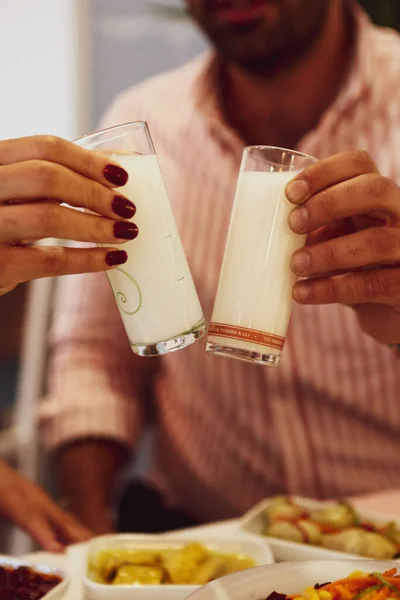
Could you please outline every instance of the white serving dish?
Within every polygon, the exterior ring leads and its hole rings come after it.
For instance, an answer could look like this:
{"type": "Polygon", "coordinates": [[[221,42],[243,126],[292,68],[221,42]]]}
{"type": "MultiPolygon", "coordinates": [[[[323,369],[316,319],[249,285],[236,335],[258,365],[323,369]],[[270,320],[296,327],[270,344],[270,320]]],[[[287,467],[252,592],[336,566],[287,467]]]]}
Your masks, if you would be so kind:
{"type": "Polygon", "coordinates": [[[398,567],[398,563],[391,561],[355,560],[335,560],[333,561],[316,561],[289,563],[280,563],[256,568],[226,576],[209,583],[196,591],[190,596],[190,600],[265,600],[274,591],[285,594],[298,594],[308,587],[312,587],[317,583],[331,582],[347,576],[353,571],[374,572],[383,572],[395,566],[398,567]]]}
{"type": "MultiPolygon", "coordinates": [[[[266,509],[272,502],[273,498],[263,500],[241,518],[239,524],[239,530],[244,532],[258,535],[267,540],[273,552],[274,557],[277,562],[284,561],[303,561],[307,560],[360,559],[359,555],[354,555],[307,544],[299,543],[262,535],[262,533],[265,523],[265,513],[266,509]]],[[[357,511],[361,518],[368,522],[379,524],[384,524],[394,520],[400,526],[400,522],[398,517],[381,513],[361,512],[357,511]]],[[[304,498],[296,496],[292,496],[293,500],[308,509],[317,509],[327,507],[335,502],[319,501],[304,498]]],[[[363,560],[372,560],[364,557],[363,560]]]]}
{"type": "Polygon", "coordinates": [[[233,537],[210,537],[193,535],[190,539],[186,536],[175,535],[166,537],[154,535],[121,534],[98,537],[88,544],[85,560],[85,571],[83,579],[83,584],[87,598],[91,600],[132,600],[133,595],[136,600],[154,600],[155,598],[163,600],[183,600],[200,586],[189,585],[147,585],[137,586],[107,585],[94,582],[87,577],[87,565],[89,556],[101,550],[116,547],[122,547],[134,549],[152,549],[179,548],[191,542],[199,541],[213,550],[224,552],[241,553],[253,559],[257,565],[273,564],[273,556],[268,544],[267,540],[262,540],[257,536],[240,534],[233,537]]]}
{"type": "Polygon", "coordinates": [[[11,568],[28,567],[37,572],[49,575],[53,575],[61,577],[62,581],[42,598],[42,600],[61,600],[64,596],[68,586],[68,580],[65,572],[61,569],[53,567],[48,565],[32,563],[16,558],[0,555],[0,567],[7,567],[11,568]]]}

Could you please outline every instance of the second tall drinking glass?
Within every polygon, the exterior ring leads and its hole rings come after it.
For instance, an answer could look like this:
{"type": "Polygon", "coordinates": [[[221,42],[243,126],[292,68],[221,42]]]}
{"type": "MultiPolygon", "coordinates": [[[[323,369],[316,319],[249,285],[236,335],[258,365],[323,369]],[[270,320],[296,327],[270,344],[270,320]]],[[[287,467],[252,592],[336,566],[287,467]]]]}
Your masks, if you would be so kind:
{"type": "Polygon", "coordinates": [[[126,185],[117,190],[134,202],[137,208],[135,222],[140,230],[137,240],[124,244],[129,260],[121,267],[107,272],[133,352],[141,356],[159,355],[184,348],[202,337],[205,332],[205,325],[201,307],[176,226],[147,125],[143,122],[135,122],[104,130],[76,141],[80,146],[105,153],[121,165],[130,175],[126,185]]]}
{"type": "Polygon", "coordinates": [[[296,278],[290,267],[291,254],[305,244],[305,236],[297,235],[289,229],[288,218],[293,207],[285,197],[285,185],[301,170],[316,162],[314,158],[295,151],[265,146],[253,146],[245,149],[240,172],[222,268],[207,341],[207,351],[212,353],[275,367],[279,362],[291,313],[292,291],[296,278]]]}

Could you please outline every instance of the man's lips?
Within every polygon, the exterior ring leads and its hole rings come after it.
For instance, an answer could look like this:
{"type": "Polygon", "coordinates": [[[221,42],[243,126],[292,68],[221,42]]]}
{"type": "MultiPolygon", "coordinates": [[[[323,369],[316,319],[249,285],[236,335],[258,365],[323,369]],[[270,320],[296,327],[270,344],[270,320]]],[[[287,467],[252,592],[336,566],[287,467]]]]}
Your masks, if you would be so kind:
{"type": "Polygon", "coordinates": [[[213,10],[219,20],[227,23],[238,24],[244,23],[256,19],[262,13],[266,5],[272,0],[214,0],[213,5],[213,10]]]}

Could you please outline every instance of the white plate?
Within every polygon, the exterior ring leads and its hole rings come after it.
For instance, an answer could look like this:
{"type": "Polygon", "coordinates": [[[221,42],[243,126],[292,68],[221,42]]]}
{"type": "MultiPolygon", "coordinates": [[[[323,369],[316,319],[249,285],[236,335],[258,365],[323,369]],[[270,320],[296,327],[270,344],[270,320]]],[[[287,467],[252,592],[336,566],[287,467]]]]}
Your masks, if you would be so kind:
{"type": "Polygon", "coordinates": [[[317,561],[275,564],[256,568],[226,576],[210,583],[197,590],[190,596],[190,600],[265,600],[274,591],[285,594],[298,594],[308,587],[313,586],[317,583],[331,582],[347,576],[353,571],[360,570],[364,572],[383,572],[395,566],[399,567],[398,563],[391,561],[355,560],[336,560],[334,561],[317,561]]]}
{"type": "Polygon", "coordinates": [[[68,585],[68,580],[64,571],[58,568],[42,564],[32,563],[19,559],[0,555],[0,567],[12,567],[10,568],[28,567],[40,573],[62,577],[62,581],[42,598],[42,600],[61,600],[66,592],[68,585]]]}
{"type": "MultiPolygon", "coordinates": [[[[253,559],[257,565],[264,565],[273,563],[273,556],[267,541],[257,536],[239,534],[234,537],[207,537],[203,535],[198,537],[194,535],[190,540],[187,536],[169,535],[167,539],[156,535],[121,534],[98,537],[88,544],[85,560],[86,570],[87,566],[88,556],[103,549],[121,547],[135,549],[179,548],[188,543],[199,541],[209,548],[220,552],[241,553],[253,559]]],[[[163,600],[182,600],[199,587],[190,585],[168,585],[114,586],[99,584],[90,580],[85,573],[83,583],[86,595],[91,600],[131,600],[134,592],[135,600],[154,600],[155,598],[163,600]]]]}
{"type": "MultiPolygon", "coordinates": [[[[273,552],[276,561],[330,560],[337,558],[339,559],[360,558],[359,556],[301,543],[288,541],[282,539],[261,535],[265,524],[265,513],[266,509],[274,499],[270,498],[262,501],[242,517],[239,526],[240,530],[248,533],[257,534],[267,540],[273,552]]],[[[398,517],[385,514],[356,511],[364,521],[379,524],[384,524],[394,520],[400,528],[400,522],[398,517]]],[[[306,508],[311,510],[323,508],[334,505],[334,502],[324,502],[292,496],[293,500],[306,508]]]]}

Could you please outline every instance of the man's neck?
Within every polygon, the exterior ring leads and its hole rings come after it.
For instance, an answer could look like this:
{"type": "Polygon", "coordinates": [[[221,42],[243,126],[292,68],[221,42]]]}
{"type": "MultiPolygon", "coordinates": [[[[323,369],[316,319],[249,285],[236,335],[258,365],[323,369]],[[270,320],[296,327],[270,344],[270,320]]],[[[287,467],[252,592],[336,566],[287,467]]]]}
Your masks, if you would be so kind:
{"type": "Polygon", "coordinates": [[[286,69],[280,74],[269,77],[255,76],[244,71],[234,64],[224,65],[225,78],[222,97],[223,109],[228,123],[237,130],[246,144],[264,144],[295,148],[305,134],[316,126],[325,111],[333,101],[338,92],[348,68],[350,59],[351,33],[346,10],[341,0],[332,0],[329,13],[321,36],[311,49],[291,68],[286,69]]]}

